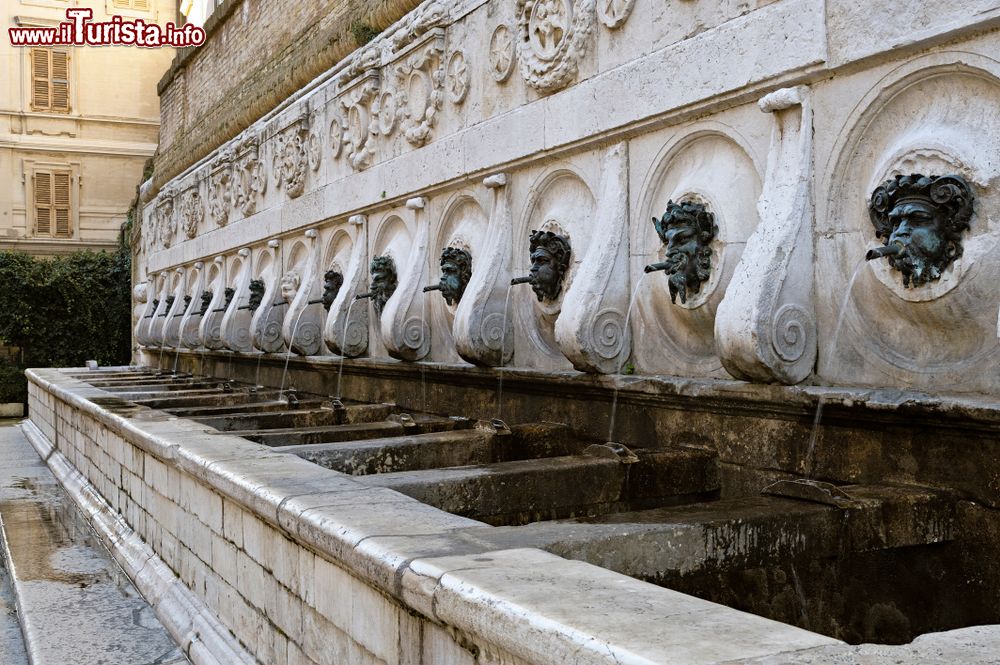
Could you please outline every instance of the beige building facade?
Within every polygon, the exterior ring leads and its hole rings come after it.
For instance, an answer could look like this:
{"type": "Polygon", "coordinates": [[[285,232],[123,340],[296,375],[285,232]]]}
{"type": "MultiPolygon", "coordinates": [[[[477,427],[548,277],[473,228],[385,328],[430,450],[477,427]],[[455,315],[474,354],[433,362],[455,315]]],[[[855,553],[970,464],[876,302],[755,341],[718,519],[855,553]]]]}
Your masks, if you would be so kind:
{"type": "MultiPolygon", "coordinates": [[[[155,86],[174,56],[174,48],[141,48],[122,46],[13,46],[7,33],[0,42],[0,250],[17,249],[36,255],[53,255],[84,249],[98,250],[114,248],[146,163],[156,149],[159,126],[159,102],[155,86]]],[[[109,21],[115,16],[163,25],[178,18],[174,0],[5,0],[0,11],[6,27],[50,27],[66,20],[66,9],[91,8],[94,22],[109,21]]]]}

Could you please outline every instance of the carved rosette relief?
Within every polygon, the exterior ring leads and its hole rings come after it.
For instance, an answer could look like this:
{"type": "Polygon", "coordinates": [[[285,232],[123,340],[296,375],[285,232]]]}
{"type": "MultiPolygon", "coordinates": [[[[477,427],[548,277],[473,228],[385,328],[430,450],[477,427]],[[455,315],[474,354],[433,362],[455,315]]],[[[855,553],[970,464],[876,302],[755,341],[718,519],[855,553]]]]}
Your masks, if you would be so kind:
{"type": "Polygon", "coordinates": [[[597,9],[597,13],[601,23],[610,29],[616,29],[622,26],[626,21],[630,15],[636,0],[598,0],[597,9]]]}
{"type": "Polygon", "coordinates": [[[256,211],[257,197],[265,191],[267,179],[265,167],[259,157],[258,145],[256,139],[251,139],[241,146],[234,171],[234,196],[236,204],[245,216],[251,215],[256,211]]]}
{"type": "Polygon", "coordinates": [[[228,158],[220,160],[214,164],[208,179],[208,197],[209,215],[212,222],[221,228],[229,222],[229,214],[232,203],[232,167],[231,162],[228,158]]]}
{"type": "Polygon", "coordinates": [[[516,57],[514,35],[508,26],[501,24],[496,27],[490,39],[488,52],[489,72],[498,83],[502,83],[509,79],[516,63],[516,57]]]}
{"type": "Polygon", "coordinates": [[[463,103],[468,93],[470,82],[470,77],[469,68],[464,53],[460,51],[454,51],[448,59],[447,72],[447,90],[449,101],[456,105],[463,103]]]}
{"type": "Polygon", "coordinates": [[[443,59],[443,31],[437,35],[425,46],[419,48],[406,57],[402,63],[396,66],[394,76],[397,91],[400,128],[408,142],[415,147],[423,146],[428,142],[443,102],[446,74],[443,59]]]}
{"type": "MultiPolygon", "coordinates": [[[[379,80],[377,74],[369,74],[361,81],[353,86],[340,100],[339,122],[340,132],[340,140],[335,142],[332,137],[331,144],[335,146],[335,156],[343,152],[354,170],[363,170],[371,164],[373,156],[372,135],[371,131],[373,123],[372,103],[379,91],[379,80]]],[[[331,137],[336,133],[336,127],[331,126],[331,137]]]]}
{"type": "Polygon", "coordinates": [[[296,198],[302,194],[305,188],[305,183],[308,165],[310,161],[310,134],[307,121],[303,119],[295,122],[290,126],[282,130],[275,138],[273,169],[277,186],[283,188],[290,198],[296,198]]]}
{"type": "Polygon", "coordinates": [[[518,58],[522,75],[528,84],[543,92],[550,92],[564,87],[577,75],[579,63],[586,53],[594,25],[595,0],[518,0],[517,8],[518,26],[517,46],[518,58]]]}
{"type": "Polygon", "coordinates": [[[190,239],[194,238],[197,234],[198,225],[204,220],[204,208],[198,184],[186,190],[181,196],[180,211],[182,223],[182,228],[186,237],[190,239]]]}

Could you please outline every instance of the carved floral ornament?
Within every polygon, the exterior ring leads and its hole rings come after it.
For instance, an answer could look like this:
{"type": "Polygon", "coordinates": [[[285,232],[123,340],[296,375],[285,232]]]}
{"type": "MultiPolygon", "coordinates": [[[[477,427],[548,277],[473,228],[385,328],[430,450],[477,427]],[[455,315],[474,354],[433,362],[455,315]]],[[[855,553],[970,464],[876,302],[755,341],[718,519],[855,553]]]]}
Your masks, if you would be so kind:
{"type": "Polygon", "coordinates": [[[186,237],[190,240],[196,236],[198,227],[204,218],[204,206],[200,192],[200,186],[197,184],[182,192],[180,204],[180,211],[182,223],[182,228],[186,237]]]}
{"type": "MultiPolygon", "coordinates": [[[[408,142],[417,147],[425,145],[429,140],[431,132],[437,121],[437,115],[442,107],[446,75],[445,66],[442,60],[443,48],[443,39],[439,36],[435,36],[426,47],[420,48],[406,57],[402,63],[396,66],[394,73],[397,101],[397,113],[400,117],[400,128],[408,142]]],[[[464,69],[464,58],[460,64],[464,69]]]]}
{"type": "Polygon", "coordinates": [[[284,188],[289,197],[296,198],[304,192],[308,166],[315,171],[319,166],[321,157],[320,140],[310,128],[312,124],[310,117],[301,117],[278,133],[274,140],[273,170],[277,186],[284,188]]]}
{"type": "Polygon", "coordinates": [[[511,75],[516,63],[515,42],[513,34],[508,26],[501,24],[496,27],[489,42],[488,52],[489,72],[498,83],[504,83],[511,75]]]}
{"type": "Polygon", "coordinates": [[[918,287],[939,279],[941,275],[963,252],[962,235],[969,228],[974,205],[974,196],[968,183],[960,175],[930,176],[912,174],[898,176],[885,182],[872,193],[869,204],[869,214],[877,236],[884,242],[882,247],[869,251],[866,256],[869,260],[886,257],[891,267],[902,273],[904,287],[918,287]]]}
{"type": "Polygon", "coordinates": [[[155,208],[154,217],[154,229],[155,241],[163,248],[169,248],[171,245],[176,234],[176,219],[174,215],[174,194],[173,190],[166,189],[160,195],[159,200],[155,208]]]}
{"type": "Polygon", "coordinates": [[[542,92],[550,92],[566,86],[577,74],[579,63],[586,53],[595,21],[595,0],[518,0],[517,9],[518,28],[517,41],[518,60],[522,75],[528,84],[542,92]]]}
{"type": "Polygon", "coordinates": [[[257,197],[265,192],[267,180],[266,170],[259,157],[258,142],[256,138],[245,140],[238,150],[233,177],[233,195],[236,204],[246,217],[256,212],[257,197]]]}
{"type": "Polygon", "coordinates": [[[230,210],[232,203],[232,165],[231,156],[223,155],[213,163],[208,179],[208,200],[209,216],[212,222],[222,228],[228,223],[230,210]]]}
{"type": "Polygon", "coordinates": [[[371,72],[355,83],[351,85],[338,101],[338,108],[334,113],[334,118],[330,128],[330,142],[334,158],[344,155],[355,170],[362,170],[371,164],[373,156],[372,134],[373,120],[372,103],[380,89],[378,73],[371,72]]]}
{"type": "Polygon", "coordinates": [[[609,29],[615,29],[623,25],[630,15],[636,0],[597,0],[597,10],[598,16],[602,23],[609,29]]]}

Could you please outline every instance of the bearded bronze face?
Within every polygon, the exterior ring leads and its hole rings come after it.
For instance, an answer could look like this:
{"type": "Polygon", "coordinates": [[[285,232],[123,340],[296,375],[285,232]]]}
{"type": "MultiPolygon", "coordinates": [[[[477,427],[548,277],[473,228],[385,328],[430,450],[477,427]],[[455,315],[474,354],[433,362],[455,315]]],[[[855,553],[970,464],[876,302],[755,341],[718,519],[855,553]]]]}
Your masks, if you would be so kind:
{"type": "Polygon", "coordinates": [[[391,256],[386,255],[376,257],[372,260],[370,268],[371,279],[369,296],[372,299],[376,314],[380,317],[386,303],[394,293],[398,283],[397,274],[395,264],[391,256]]]}
{"type": "Polygon", "coordinates": [[[943,271],[956,259],[962,255],[962,233],[969,228],[973,207],[973,194],[967,182],[958,175],[938,176],[924,176],[919,174],[896,177],[884,183],[873,192],[869,204],[869,214],[878,238],[883,238],[884,246],[867,253],[866,259],[887,257],[891,267],[902,272],[904,288],[917,287],[939,279],[943,271]]]}
{"type": "Polygon", "coordinates": [[[531,254],[531,266],[528,277],[517,281],[528,281],[539,302],[557,300],[561,292],[563,281],[570,265],[571,249],[568,238],[549,231],[532,231],[529,241],[529,247],[531,254]]]}
{"type": "Polygon", "coordinates": [[[248,309],[255,312],[262,302],[266,288],[263,280],[255,279],[250,281],[249,288],[250,294],[248,302],[248,309]]]}
{"type": "Polygon", "coordinates": [[[711,275],[711,243],[718,231],[713,214],[707,211],[704,205],[690,201],[675,202],[669,201],[665,212],[660,219],[653,218],[654,227],[665,248],[665,261],[644,267],[647,273],[662,270],[666,273],[671,301],[675,304],[678,295],[683,305],[687,302],[687,297],[700,291],[702,285],[711,275]]]}
{"type": "Polygon", "coordinates": [[[440,261],[441,271],[441,276],[438,284],[423,288],[425,292],[435,290],[439,290],[449,306],[457,304],[461,300],[472,274],[472,256],[465,250],[448,246],[442,252],[440,261]]]}
{"type": "Polygon", "coordinates": [[[201,307],[199,315],[203,316],[207,313],[214,295],[212,291],[206,290],[201,294],[201,307]]]}
{"type": "Polygon", "coordinates": [[[344,279],[342,274],[334,270],[329,270],[324,275],[324,285],[322,297],[322,301],[324,309],[329,311],[343,284],[344,279]]]}

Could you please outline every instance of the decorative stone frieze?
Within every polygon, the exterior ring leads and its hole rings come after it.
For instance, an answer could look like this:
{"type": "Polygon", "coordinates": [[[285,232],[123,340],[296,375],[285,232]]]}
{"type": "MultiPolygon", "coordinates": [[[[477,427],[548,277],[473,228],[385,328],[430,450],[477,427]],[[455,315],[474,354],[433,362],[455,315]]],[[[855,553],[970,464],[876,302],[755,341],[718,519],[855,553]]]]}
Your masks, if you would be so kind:
{"type": "Polygon", "coordinates": [[[274,138],[274,145],[273,172],[276,186],[284,189],[289,198],[296,198],[304,192],[307,172],[310,161],[318,165],[318,155],[311,160],[310,155],[312,151],[310,147],[311,143],[308,118],[301,118],[296,120],[289,126],[278,132],[274,138]]]}
{"type": "Polygon", "coordinates": [[[602,24],[609,29],[616,29],[621,27],[627,20],[631,13],[636,0],[597,0],[597,14],[602,24]]]}
{"type": "Polygon", "coordinates": [[[576,77],[580,61],[587,53],[593,32],[595,20],[595,0],[518,0],[516,9],[518,29],[517,42],[518,61],[522,76],[529,85],[542,92],[552,92],[565,86],[576,77]]]}
{"type": "Polygon", "coordinates": [[[190,239],[194,238],[197,234],[199,225],[204,221],[205,210],[200,191],[200,184],[196,184],[183,192],[180,197],[180,214],[182,222],[182,228],[186,237],[190,239]]]}
{"type": "Polygon", "coordinates": [[[214,160],[208,177],[208,204],[210,220],[217,226],[223,227],[228,223],[233,201],[232,189],[233,185],[233,171],[231,155],[224,153],[214,160]]]}
{"type": "Polygon", "coordinates": [[[250,216],[256,211],[258,199],[266,190],[267,178],[267,172],[259,154],[259,142],[255,136],[251,136],[241,143],[236,152],[235,164],[233,178],[233,195],[236,206],[240,209],[244,216],[250,216]]]}
{"type": "Polygon", "coordinates": [[[175,213],[174,190],[165,187],[158,197],[154,212],[154,232],[155,243],[163,248],[169,248],[175,239],[177,228],[177,223],[175,213]]]}
{"type": "Polygon", "coordinates": [[[464,102],[469,90],[470,82],[470,75],[469,68],[464,52],[457,50],[452,53],[448,59],[447,70],[447,91],[449,101],[455,104],[460,104],[464,102]]]}
{"type": "Polygon", "coordinates": [[[516,62],[516,54],[514,34],[506,24],[500,24],[494,30],[491,36],[488,47],[488,70],[491,76],[499,83],[507,81],[513,72],[516,62]]]}
{"type": "Polygon", "coordinates": [[[340,140],[335,144],[332,137],[337,128],[331,125],[331,145],[335,145],[335,157],[343,152],[353,169],[362,170],[370,165],[374,154],[372,136],[372,103],[380,90],[380,78],[377,71],[371,71],[350,85],[339,99],[339,114],[340,140]]]}
{"type": "MultiPolygon", "coordinates": [[[[446,72],[443,60],[444,44],[444,29],[435,29],[402,57],[402,61],[393,67],[393,75],[400,129],[408,142],[416,148],[427,143],[442,106],[445,93],[445,80],[452,72],[446,72]]],[[[460,85],[463,100],[468,85],[460,85]]],[[[460,63],[464,70],[464,56],[460,63]]],[[[449,95],[453,94],[449,84],[449,95]]]]}

